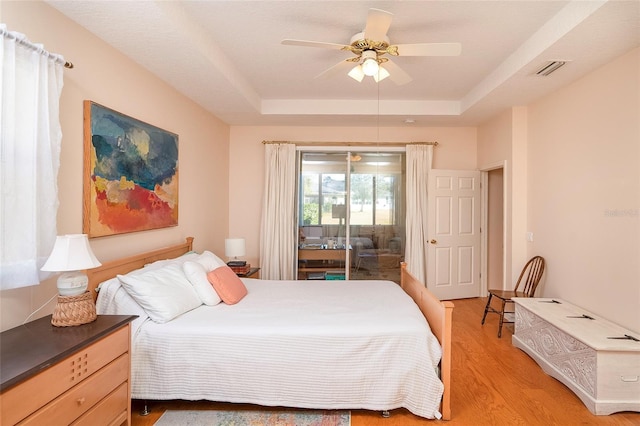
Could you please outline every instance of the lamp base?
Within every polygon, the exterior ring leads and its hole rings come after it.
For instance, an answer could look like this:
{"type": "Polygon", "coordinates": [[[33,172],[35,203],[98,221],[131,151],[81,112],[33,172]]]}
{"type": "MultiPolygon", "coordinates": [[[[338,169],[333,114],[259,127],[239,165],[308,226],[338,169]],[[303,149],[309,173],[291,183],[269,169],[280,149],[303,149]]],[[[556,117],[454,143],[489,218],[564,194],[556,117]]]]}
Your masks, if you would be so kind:
{"type": "Polygon", "coordinates": [[[54,310],[51,322],[53,325],[58,327],[75,326],[90,323],[97,319],[96,308],[91,293],[87,291],[82,294],[73,296],[58,296],[58,302],[54,310]]]}
{"type": "Polygon", "coordinates": [[[61,274],[58,279],[57,282],[58,293],[62,296],[71,296],[83,294],[87,289],[88,285],[88,278],[84,271],[69,271],[61,274]]]}

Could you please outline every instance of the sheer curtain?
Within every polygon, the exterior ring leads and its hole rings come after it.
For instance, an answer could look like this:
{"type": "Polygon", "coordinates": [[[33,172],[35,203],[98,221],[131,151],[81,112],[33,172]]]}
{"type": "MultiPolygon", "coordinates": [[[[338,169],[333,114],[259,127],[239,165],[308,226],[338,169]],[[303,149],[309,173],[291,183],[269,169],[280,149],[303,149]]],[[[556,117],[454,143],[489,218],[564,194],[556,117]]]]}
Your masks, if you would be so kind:
{"type": "Polygon", "coordinates": [[[265,176],[264,199],[261,224],[260,255],[261,278],[275,280],[290,280],[295,279],[295,263],[297,235],[295,226],[296,172],[295,162],[296,156],[295,144],[281,143],[265,145],[265,176]]]}
{"type": "Polygon", "coordinates": [[[406,146],[406,188],[407,192],[406,209],[406,235],[405,258],[408,270],[423,283],[427,284],[427,262],[428,238],[427,191],[428,175],[432,165],[433,149],[432,145],[411,144],[406,146]]]}
{"type": "Polygon", "coordinates": [[[59,101],[63,83],[64,60],[61,56],[48,53],[41,46],[30,43],[22,34],[8,31],[5,25],[0,25],[2,43],[0,47],[0,58],[2,65],[0,72],[0,138],[0,290],[38,284],[45,277],[40,270],[52,248],[56,237],[56,214],[58,205],[57,182],[62,134],[59,119],[59,101]]]}

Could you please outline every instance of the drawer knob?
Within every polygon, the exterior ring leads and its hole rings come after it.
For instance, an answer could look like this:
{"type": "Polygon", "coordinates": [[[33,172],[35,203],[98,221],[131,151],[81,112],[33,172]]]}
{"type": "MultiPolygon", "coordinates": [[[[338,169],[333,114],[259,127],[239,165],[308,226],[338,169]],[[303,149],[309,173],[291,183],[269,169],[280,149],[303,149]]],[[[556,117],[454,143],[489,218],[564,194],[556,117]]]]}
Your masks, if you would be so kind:
{"type": "Polygon", "coordinates": [[[637,382],[639,378],[636,374],[635,376],[621,376],[621,380],[624,382],[637,382]]]}
{"type": "Polygon", "coordinates": [[[85,402],[85,398],[83,396],[81,399],[80,397],[77,401],[78,405],[81,405],[85,402]]]}

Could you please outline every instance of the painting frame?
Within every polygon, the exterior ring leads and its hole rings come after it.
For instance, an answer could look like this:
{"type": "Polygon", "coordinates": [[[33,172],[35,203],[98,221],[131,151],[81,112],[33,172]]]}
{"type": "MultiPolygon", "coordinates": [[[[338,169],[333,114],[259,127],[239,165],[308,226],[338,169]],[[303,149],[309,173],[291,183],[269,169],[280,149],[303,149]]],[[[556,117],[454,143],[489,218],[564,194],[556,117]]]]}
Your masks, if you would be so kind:
{"type": "Polygon", "coordinates": [[[178,226],[178,153],[179,139],[178,135],[86,99],[83,103],[84,134],[83,183],[83,232],[92,238],[178,226]]]}

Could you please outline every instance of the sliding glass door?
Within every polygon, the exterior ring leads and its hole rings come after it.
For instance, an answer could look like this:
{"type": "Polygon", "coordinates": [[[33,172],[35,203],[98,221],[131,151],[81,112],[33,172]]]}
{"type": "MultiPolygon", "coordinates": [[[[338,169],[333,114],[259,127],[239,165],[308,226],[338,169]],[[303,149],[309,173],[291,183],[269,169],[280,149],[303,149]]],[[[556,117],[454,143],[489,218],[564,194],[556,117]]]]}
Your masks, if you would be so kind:
{"type": "Polygon", "coordinates": [[[405,191],[404,152],[369,152],[365,150],[356,152],[302,152],[300,158],[299,206],[298,279],[384,279],[399,280],[399,268],[404,254],[405,191]]]}

